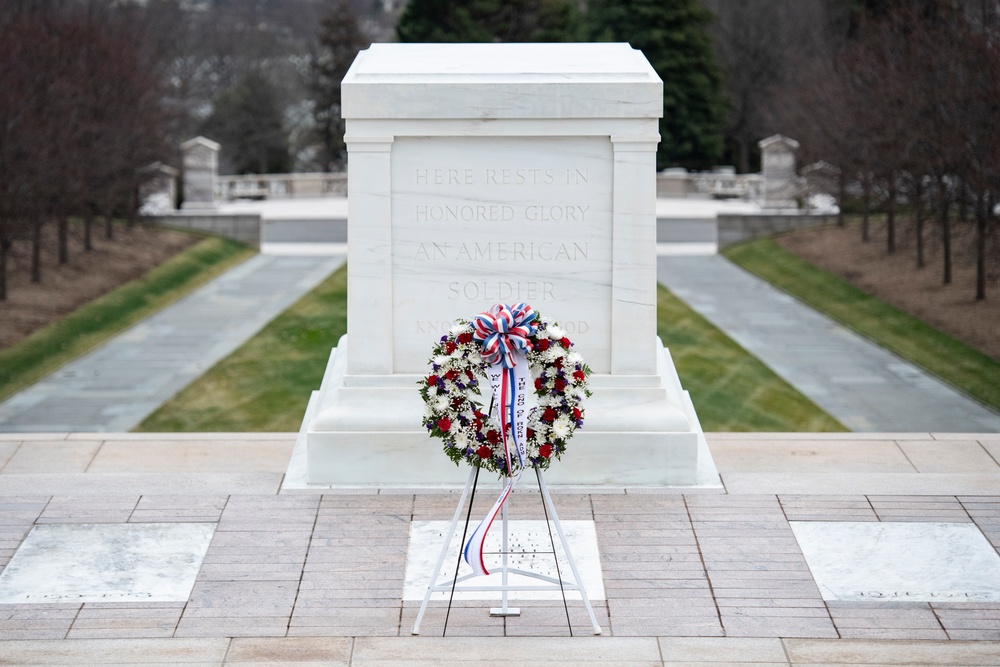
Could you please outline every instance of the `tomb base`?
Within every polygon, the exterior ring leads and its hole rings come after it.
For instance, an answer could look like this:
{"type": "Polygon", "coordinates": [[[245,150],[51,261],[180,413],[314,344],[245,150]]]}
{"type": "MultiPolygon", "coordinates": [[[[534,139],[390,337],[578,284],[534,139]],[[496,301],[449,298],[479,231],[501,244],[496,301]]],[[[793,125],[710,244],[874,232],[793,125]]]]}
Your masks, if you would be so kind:
{"type": "MultiPolygon", "coordinates": [[[[320,390],[314,393],[302,425],[298,447],[305,445],[305,458],[293,456],[293,465],[305,463],[307,485],[358,486],[460,486],[468,475],[464,465],[457,468],[441,450],[443,445],[422,427],[424,408],[417,386],[422,376],[407,374],[360,376],[347,374],[347,335],[332,352],[320,390]]],[[[551,485],[612,486],[718,486],[719,479],[688,393],[682,389],[668,350],[658,341],[658,374],[649,376],[591,375],[590,383],[594,395],[586,401],[586,424],[576,432],[565,455],[545,475],[551,485]]]]}

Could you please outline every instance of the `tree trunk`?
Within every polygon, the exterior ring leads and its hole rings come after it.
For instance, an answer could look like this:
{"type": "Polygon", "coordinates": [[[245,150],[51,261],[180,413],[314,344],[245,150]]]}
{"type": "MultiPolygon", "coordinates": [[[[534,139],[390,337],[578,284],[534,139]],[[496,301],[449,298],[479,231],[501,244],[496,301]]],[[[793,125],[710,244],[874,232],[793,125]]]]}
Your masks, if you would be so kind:
{"type": "Polygon", "coordinates": [[[132,230],[137,222],[140,198],[138,188],[129,190],[129,199],[127,207],[127,228],[132,230]]]}
{"type": "Polygon", "coordinates": [[[896,203],[896,189],[895,176],[890,174],[888,185],[888,197],[886,210],[887,216],[887,252],[892,255],[895,251],[895,225],[896,203]]]}
{"type": "Polygon", "coordinates": [[[94,221],[94,216],[91,210],[87,210],[84,216],[84,247],[85,251],[89,252],[93,249],[92,242],[92,229],[94,221]]]}
{"type": "Polygon", "coordinates": [[[985,300],[986,268],[985,264],[986,250],[987,212],[985,194],[981,191],[977,193],[976,206],[976,218],[977,228],[976,251],[976,300],[985,300]]]}
{"type": "Polygon", "coordinates": [[[0,301],[7,300],[7,263],[9,251],[12,244],[11,240],[7,239],[0,239],[0,301]]]}
{"type": "Polygon", "coordinates": [[[943,178],[939,178],[939,187],[941,195],[941,213],[943,264],[943,284],[950,284],[952,280],[951,245],[950,222],[950,202],[943,178]]]}
{"type": "Polygon", "coordinates": [[[739,173],[749,173],[750,169],[749,147],[748,143],[745,139],[739,140],[739,173]]]}
{"type": "Polygon", "coordinates": [[[65,264],[69,262],[68,239],[68,218],[65,216],[60,216],[58,220],[58,260],[60,264],[65,264]]]}
{"type": "Polygon", "coordinates": [[[105,230],[105,234],[107,239],[113,239],[113,215],[109,214],[105,216],[106,223],[105,230]]]}
{"type": "Polygon", "coordinates": [[[839,175],[838,207],[837,224],[840,227],[844,227],[845,223],[844,214],[844,207],[846,199],[846,171],[841,168],[839,175]]]}
{"type": "Polygon", "coordinates": [[[41,260],[40,256],[41,236],[41,232],[42,224],[40,219],[36,219],[33,224],[32,243],[31,276],[32,283],[41,283],[41,260]]]}
{"type": "Polygon", "coordinates": [[[917,176],[915,186],[915,215],[916,237],[917,269],[925,268],[924,243],[924,228],[923,187],[922,178],[917,176]]]}
{"type": "Polygon", "coordinates": [[[863,180],[863,199],[862,206],[863,210],[862,227],[862,241],[867,243],[870,239],[869,227],[870,211],[871,189],[871,178],[866,174],[863,180]]]}

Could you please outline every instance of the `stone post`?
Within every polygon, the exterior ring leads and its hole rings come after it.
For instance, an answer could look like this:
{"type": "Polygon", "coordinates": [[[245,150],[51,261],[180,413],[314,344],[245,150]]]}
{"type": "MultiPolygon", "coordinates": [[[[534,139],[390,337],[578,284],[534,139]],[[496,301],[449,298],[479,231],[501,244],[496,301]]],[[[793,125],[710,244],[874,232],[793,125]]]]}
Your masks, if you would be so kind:
{"type": "Polygon", "coordinates": [[[183,171],[184,199],[182,210],[194,210],[211,211],[215,209],[215,186],[217,177],[219,144],[204,137],[198,136],[181,144],[183,159],[183,171]]]}
{"type": "Polygon", "coordinates": [[[799,142],[781,135],[774,135],[758,142],[762,156],[762,169],[764,181],[763,206],[768,209],[797,208],[796,198],[799,194],[799,186],[796,174],[796,162],[795,153],[799,147],[799,142]]]}

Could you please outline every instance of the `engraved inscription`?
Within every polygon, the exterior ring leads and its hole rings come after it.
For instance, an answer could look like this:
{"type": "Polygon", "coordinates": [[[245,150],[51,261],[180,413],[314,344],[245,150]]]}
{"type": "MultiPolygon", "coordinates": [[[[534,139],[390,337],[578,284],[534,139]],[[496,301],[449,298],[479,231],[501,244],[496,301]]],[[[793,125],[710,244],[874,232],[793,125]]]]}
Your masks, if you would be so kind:
{"type": "Polygon", "coordinates": [[[541,242],[499,241],[501,242],[439,243],[419,243],[413,257],[417,261],[461,260],[474,261],[514,261],[518,260],[529,261],[575,261],[589,259],[590,244],[573,242],[569,243],[541,242]]]}
{"type": "Polygon", "coordinates": [[[448,287],[450,300],[460,300],[494,302],[499,301],[510,302],[552,301],[556,300],[554,284],[550,282],[527,281],[523,282],[493,281],[472,281],[468,282],[452,281],[448,287]]]}
{"type": "Polygon", "coordinates": [[[613,152],[608,138],[510,137],[415,138],[399,137],[392,145],[392,220],[393,342],[394,368],[403,371],[422,370],[428,340],[448,333],[457,317],[471,317],[497,302],[532,304],[562,326],[575,342],[588,350],[588,361],[596,372],[604,372],[610,363],[610,304],[611,300],[613,152]]]}

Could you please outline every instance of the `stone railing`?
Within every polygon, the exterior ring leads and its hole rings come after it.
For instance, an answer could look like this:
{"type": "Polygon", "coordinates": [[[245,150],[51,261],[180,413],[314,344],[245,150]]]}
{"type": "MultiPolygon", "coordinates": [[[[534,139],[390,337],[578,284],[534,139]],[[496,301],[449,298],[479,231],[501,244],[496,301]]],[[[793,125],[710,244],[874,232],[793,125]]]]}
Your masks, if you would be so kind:
{"type": "Polygon", "coordinates": [[[688,172],[683,169],[668,169],[657,174],[657,195],[665,197],[709,197],[717,199],[731,199],[760,200],[763,190],[763,179],[761,174],[737,174],[733,167],[720,167],[710,172],[688,172]]]}
{"type": "Polygon", "coordinates": [[[347,173],[309,173],[217,176],[215,190],[216,201],[230,201],[240,199],[287,199],[332,196],[347,196],[347,173]]]}
{"type": "MultiPolygon", "coordinates": [[[[347,196],[347,173],[335,173],[308,173],[217,176],[215,187],[216,202],[230,201],[240,199],[287,199],[332,196],[347,196]]],[[[709,197],[719,199],[734,199],[757,200],[761,198],[763,190],[763,177],[759,174],[738,174],[730,167],[721,167],[711,172],[688,172],[682,169],[670,169],[657,173],[657,192],[659,196],[692,197],[709,197]]]]}

